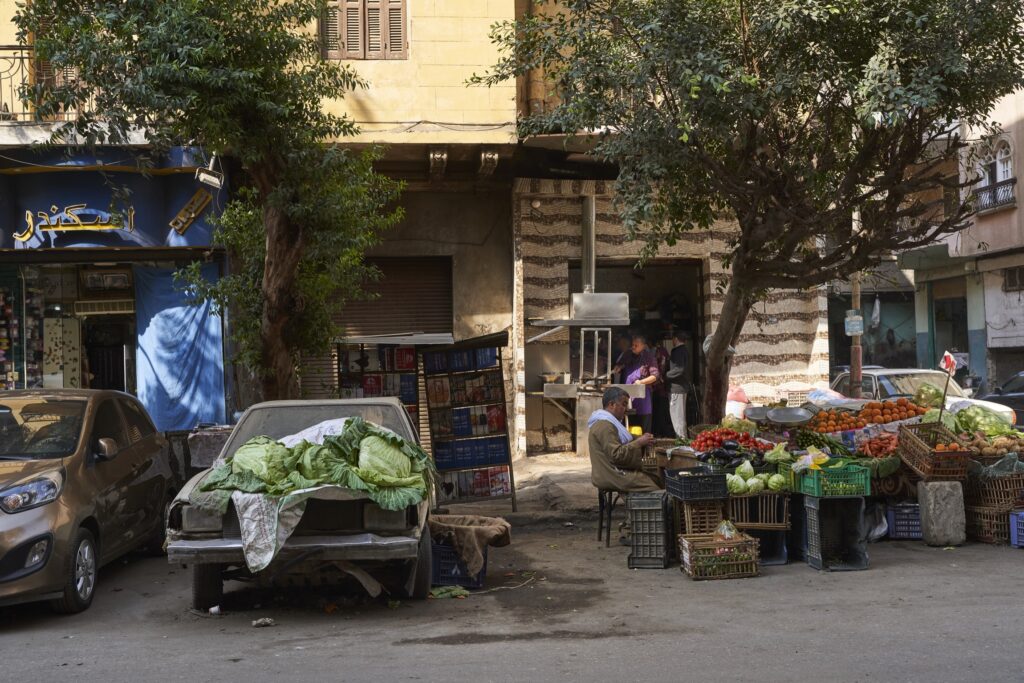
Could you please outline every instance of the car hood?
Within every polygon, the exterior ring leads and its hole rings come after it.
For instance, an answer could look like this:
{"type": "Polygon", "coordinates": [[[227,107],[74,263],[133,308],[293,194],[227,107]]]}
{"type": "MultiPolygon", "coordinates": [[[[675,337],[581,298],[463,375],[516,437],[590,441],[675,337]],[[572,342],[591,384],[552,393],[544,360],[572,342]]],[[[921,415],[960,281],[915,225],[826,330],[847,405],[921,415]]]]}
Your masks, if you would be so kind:
{"type": "Polygon", "coordinates": [[[0,490],[31,478],[36,475],[61,469],[62,459],[56,458],[55,459],[14,461],[0,460],[0,490]]]}

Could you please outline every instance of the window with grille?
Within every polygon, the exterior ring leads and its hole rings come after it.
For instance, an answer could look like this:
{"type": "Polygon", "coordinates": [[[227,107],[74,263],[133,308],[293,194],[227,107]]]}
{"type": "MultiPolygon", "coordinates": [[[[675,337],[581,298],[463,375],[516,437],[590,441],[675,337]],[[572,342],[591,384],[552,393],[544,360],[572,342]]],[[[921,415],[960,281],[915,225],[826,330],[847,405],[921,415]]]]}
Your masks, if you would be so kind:
{"type": "Polygon", "coordinates": [[[354,59],[376,60],[389,59],[407,59],[408,52],[406,0],[330,0],[325,15],[321,21],[321,33],[324,55],[327,59],[349,60],[354,59]]]}
{"type": "Polygon", "coordinates": [[[1024,291],[1024,267],[1016,267],[1012,268],[1007,268],[1003,270],[1003,289],[1008,292],[1013,291],[1024,291]]]}

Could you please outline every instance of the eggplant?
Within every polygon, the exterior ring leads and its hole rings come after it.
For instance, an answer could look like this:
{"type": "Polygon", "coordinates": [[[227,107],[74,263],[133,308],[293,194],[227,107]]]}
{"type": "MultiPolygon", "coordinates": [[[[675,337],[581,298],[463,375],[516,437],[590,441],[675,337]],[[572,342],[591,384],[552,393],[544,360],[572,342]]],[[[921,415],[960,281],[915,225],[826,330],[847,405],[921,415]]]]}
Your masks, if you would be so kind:
{"type": "Polygon", "coordinates": [[[739,450],[740,446],[738,442],[733,440],[727,440],[722,442],[722,448],[730,451],[734,451],[739,450]]]}
{"type": "Polygon", "coordinates": [[[711,459],[712,456],[710,451],[706,451],[699,454],[696,458],[701,462],[706,462],[711,459]]]}
{"type": "Polygon", "coordinates": [[[751,464],[755,467],[759,467],[765,465],[765,460],[762,454],[758,454],[751,460],[751,464]]]}
{"type": "Polygon", "coordinates": [[[729,469],[734,469],[739,467],[746,461],[741,457],[737,457],[730,461],[726,466],[729,469]]]}

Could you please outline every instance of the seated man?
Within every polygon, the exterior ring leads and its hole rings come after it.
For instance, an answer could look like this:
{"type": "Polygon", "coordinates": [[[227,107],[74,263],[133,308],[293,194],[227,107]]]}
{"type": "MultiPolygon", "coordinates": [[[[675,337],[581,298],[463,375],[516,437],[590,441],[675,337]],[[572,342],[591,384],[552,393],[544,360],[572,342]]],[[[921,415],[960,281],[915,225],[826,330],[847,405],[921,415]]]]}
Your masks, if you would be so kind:
{"type": "Polygon", "coordinates": [[[653,440],[652,434],[644,434],[634,439],[629,433],[623,423],[629,404],[629,395],[620,388],[613,387],[606,390],[602,397],[603,409],[595,411],[588,420],[589,436],[589,449],[592,468],[592,482],[595,487],[626,492],[657,491],[661,488],[651,476],[641,470],[644,447],[653,440]]]}

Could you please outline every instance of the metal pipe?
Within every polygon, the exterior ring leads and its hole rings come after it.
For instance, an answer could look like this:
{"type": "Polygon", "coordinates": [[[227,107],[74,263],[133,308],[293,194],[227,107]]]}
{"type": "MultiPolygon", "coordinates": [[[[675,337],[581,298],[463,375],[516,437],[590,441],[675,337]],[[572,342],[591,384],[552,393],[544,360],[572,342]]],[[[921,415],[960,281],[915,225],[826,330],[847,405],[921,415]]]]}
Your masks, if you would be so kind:
{"type": "Polygon", "coordinates": [[[596,201],[594,195],[585,195],[582,199],[581,244],[581,264],[583,291],[591,294],[596,288],[596,201]]]}

